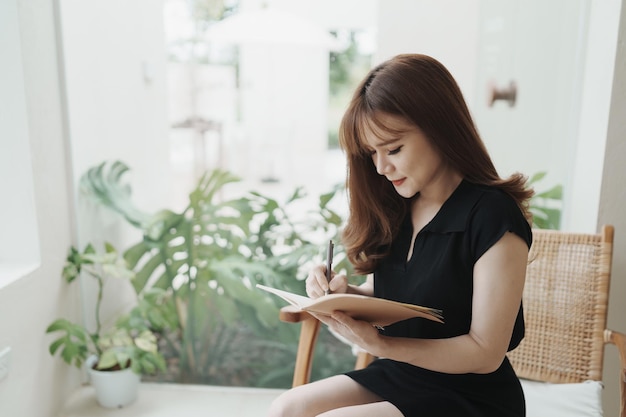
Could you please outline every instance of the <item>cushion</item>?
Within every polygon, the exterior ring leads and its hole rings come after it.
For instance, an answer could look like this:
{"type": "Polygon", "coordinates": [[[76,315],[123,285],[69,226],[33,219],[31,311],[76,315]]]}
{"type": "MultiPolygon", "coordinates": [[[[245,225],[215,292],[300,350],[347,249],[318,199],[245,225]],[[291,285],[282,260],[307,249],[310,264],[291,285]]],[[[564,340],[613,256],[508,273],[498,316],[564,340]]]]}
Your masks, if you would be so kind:
{"type": "Polygon", "coordinates": [[[580,383],[576,383],[558,384],[526,380],[522,379],[522,385],[526,399],[527,417],[602,417],[602,383],[598,381],[587,381],[580,383]]]}

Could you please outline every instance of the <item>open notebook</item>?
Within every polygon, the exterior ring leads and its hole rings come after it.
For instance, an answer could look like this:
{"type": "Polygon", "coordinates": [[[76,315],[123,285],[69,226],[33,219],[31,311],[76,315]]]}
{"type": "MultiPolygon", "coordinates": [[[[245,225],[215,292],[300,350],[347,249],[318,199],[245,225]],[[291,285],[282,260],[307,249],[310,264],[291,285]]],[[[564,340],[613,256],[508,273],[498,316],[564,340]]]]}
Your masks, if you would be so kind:
{"type": "Polygon", "coordinates": [[[441,310],[393,301],[380,298],[361,295],[340,293],[326,295],[315,299],[266,286],[257,284],[258,288],[278,296],[301,310],[324,315],[330,315],[334,311],[343,311],[354,319],[366,321],[377,327],[383,327],[399,321],[419,317],[443,323],[443,316],[441,310]]]}

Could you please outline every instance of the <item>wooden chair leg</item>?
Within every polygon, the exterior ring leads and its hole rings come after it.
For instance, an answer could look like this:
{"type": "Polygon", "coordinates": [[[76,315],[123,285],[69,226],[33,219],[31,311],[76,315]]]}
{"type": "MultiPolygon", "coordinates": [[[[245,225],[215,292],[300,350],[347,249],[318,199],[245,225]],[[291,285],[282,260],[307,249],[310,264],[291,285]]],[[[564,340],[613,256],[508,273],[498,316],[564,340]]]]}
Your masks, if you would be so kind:
{"type": "Polygon", "coordinates": [[[357,355],[357,357],[355,365],[355,369],[362,369],[366,367],[373,361],[374,357],[370,354],[367,352],[363,351],[359,351],[357,355]]]}
{"type": "Polygon", "coordinates": [[[310,316],[303,320],[301,330],[299,342],[292,386],[294,387],[308,383],[310,379],[314,350],[321,323],[313,317],[310,316]]]}
{"type": "Polygon", "coordinates": [[[620,360],[620,396],[621,402],[620,413],[620,417],[626,417],[626,335],[620,332],[612,331],[607,329],[604,333],[604,337],[605,343],[613,343],[618,349],[620,360]]]}
{"type": "MultiPolygon", "coordinates": [[[[306,384],[310,381],[311,372],[315,346],[321,326],[321,322],[314,317],[307,313],[299,310],[291,306],[281,308],[279,316],[281,321],[289,323],[301,323],[301,327],[293,379],[292,384],[293,387],[306,384]]],[[[361,351],[357,355],[355,369],[360,369],[365,367],[375,358],[367,352],[361,351]]]]}

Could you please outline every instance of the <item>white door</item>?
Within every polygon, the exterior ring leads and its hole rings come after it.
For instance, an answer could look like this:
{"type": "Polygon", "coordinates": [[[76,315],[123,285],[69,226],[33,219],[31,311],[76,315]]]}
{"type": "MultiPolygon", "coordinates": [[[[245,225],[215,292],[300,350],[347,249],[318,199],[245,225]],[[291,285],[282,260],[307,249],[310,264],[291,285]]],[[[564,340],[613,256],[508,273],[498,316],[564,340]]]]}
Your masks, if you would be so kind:
{"type": "Polygon", "coordinates": [[[530,176],[541,171],[547,171],[545,179],[536,185],[537,191],[542,191],[560,183],[567,194],[575,157],[586,42],[589,0],[482,0],[480,9],[477,71],[476,102],[471,104],[472,111],[481,134],[501,176],[507,176],[515,171],[521,171],[530,176]]]}

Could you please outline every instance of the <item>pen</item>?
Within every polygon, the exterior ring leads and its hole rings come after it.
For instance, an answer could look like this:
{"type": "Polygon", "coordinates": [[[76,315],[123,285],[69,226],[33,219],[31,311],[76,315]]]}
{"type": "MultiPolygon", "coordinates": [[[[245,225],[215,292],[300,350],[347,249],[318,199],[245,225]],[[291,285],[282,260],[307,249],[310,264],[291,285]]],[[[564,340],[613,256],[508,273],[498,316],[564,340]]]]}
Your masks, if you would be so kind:
{"type": "MultiPolygon", "coordinates": [[[[330,240],[328,246],[327,255],[326,276],[328,282],[330,282],[331,278],[332,265],[333,257],[333,253],[334,245],[332,240],[330,240]]],[[[327,295],[330,293],[330,289],[329,289],[325,291],[325,295],[327,295]]]]}

